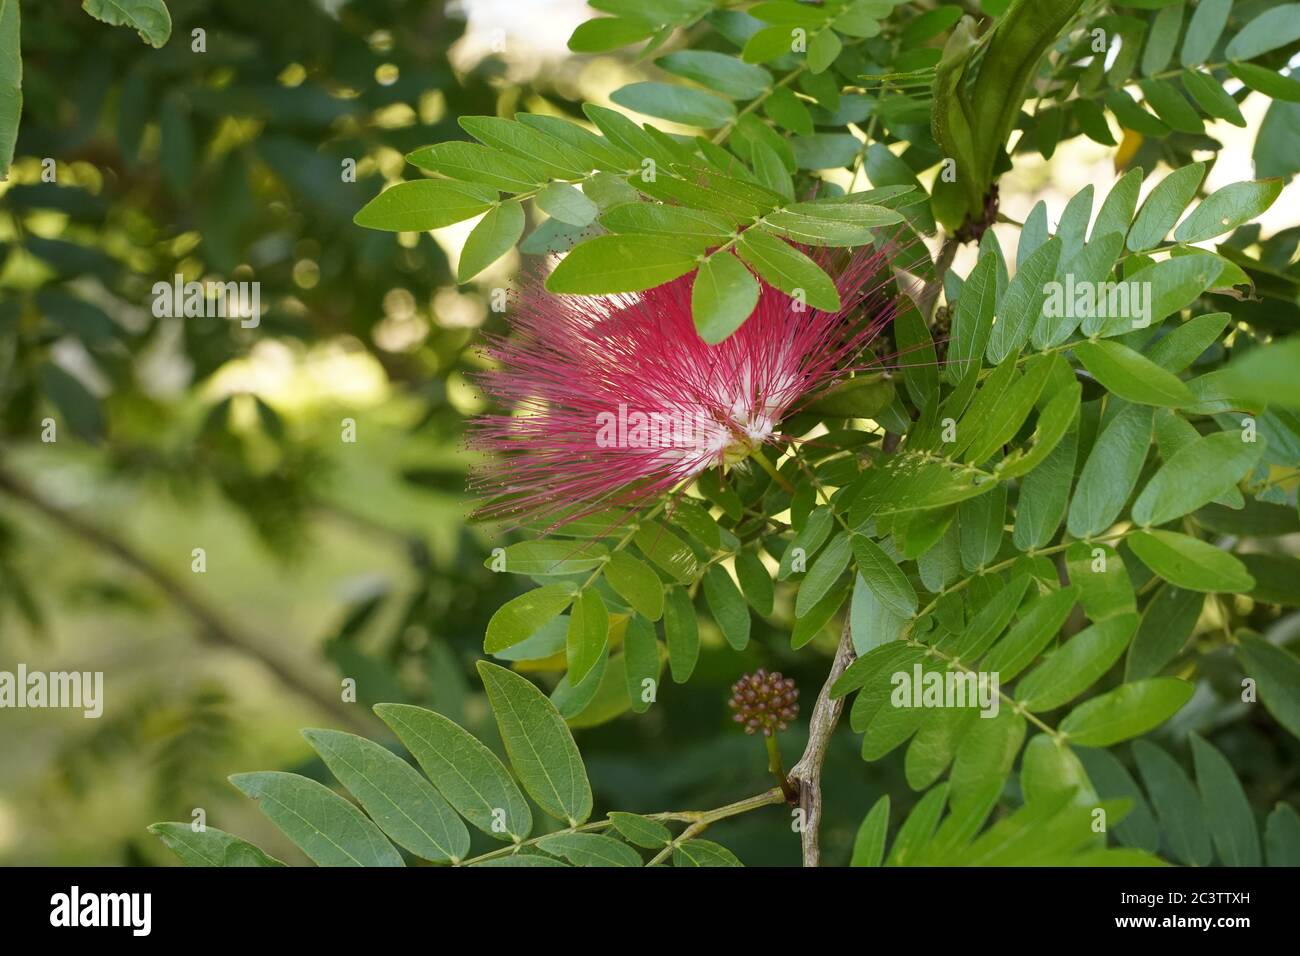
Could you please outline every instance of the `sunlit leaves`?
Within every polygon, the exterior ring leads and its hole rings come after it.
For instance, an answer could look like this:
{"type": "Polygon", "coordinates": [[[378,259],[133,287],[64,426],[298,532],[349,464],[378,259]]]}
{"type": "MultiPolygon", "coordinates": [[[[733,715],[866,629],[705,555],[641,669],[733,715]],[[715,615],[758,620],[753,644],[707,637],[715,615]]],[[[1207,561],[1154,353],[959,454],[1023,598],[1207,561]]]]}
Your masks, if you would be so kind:
{"type": "Polygon", "coordinates": [[[578,245],[558,264],[545,282],[550,292],[566,294],[604,294],[641,291],[665,283],[694,269],[696,265],[696,255],[655,238],[631,235],[598,236],[578,245]]]}
{"type": "Polygon", "coordinates": [[[731,252],[720,252],[706,259],[700,266],[693,283],[691,301],[692,313],[701,338],[710,345],[724,340],[746,320],[756,307],[759,296],[759,284],[751,272],[731,252]]]}
{"type": "Polygon", "coordinates": [[[391,231],[420,231],[439,228],[456,223],[487,211],[497,199],[497,189],[477,184],[444,180],[418,180],[398,184],[382,192],[359,211],[354,219],[357,225],[391,231]]]}
{"type": "Polygon", "coordinates": [[[1172,678],[1151,678],[1146,680],[1122,685],[1114,690],[1085,702],[1071,711],[1059,725],[1059,729],[1073,743],[1084,746],[1107,746],[1142,734],[1165,721],[1182,707],[1193,694],[1194,685],[1172,678]]]}

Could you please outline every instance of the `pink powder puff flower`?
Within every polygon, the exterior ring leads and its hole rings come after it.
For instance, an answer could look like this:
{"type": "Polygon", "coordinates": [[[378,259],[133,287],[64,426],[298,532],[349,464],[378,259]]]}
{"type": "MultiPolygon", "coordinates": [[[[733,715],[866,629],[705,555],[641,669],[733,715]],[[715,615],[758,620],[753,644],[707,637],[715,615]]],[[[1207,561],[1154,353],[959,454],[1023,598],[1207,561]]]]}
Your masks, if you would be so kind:
{"type": "Polygon", "coordinates": [[[520,522],[550,518],[556,525],[609,507],[638,508],[691,481],[709,468],[729,468],[779,438],[778,425],[810,398],[852,372],[863,349],[893,317],[896,303],[882,292],[891,281],[888,253],[861,249],[840,268],[834,271],[832,253],[818,252],[818,263],[835,275],[842,308],[834,313],[799,307],[793,298],[763,282],[755,312],[729,337],[715,346],[703,342],[692,321],[690,275],[638,294],[600,297],[553,296],[534,282],[527,287],[511,318],[514,336],[492,339],[486,354],[500,366],[478,378],[489,397],[514,413],[486,415],[474,421],[469,446],[491,453],[488,462],[476,471],[470,486],[486,497],[476,516],[520,522]]]}

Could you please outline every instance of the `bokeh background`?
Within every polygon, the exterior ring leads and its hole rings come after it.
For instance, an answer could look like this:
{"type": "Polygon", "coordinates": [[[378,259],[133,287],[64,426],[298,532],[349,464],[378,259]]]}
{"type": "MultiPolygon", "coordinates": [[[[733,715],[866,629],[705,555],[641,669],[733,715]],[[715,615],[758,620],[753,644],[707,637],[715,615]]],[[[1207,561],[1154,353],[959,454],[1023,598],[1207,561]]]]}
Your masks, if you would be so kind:
{"type": "MultiPolygon", "coordinates": [[[[304,725],[382,732],[366,715],[374,701],[403,700],[437,708],[491,742],[496,732],[472,672],[488,616],[525,583],[484,569],[484,556],[508,538],[466,521],[464,421],[482,408],[472,382],[482,331],[503,331],[487,299],[522,266],[514,252],[466,287],[454,283],[455,258],[473,220],[432,234],[385,234],[354,227],[351,215],[388,182],[413,174],[402,154],[421,145],[461,136],[456,117],[528,110],[577,117],[583,99],[609,105],[608,92],[656,70],[629,55],[571,56],[564,41],[590,12],[580,0],[170,0],[174,35],[161,51],[90,18],[69,1],[22,4],[26,105],[14,169],[0,189],[0,669],[104,671],[105,716],[87,721],[76,711],[0,710],[0,861],[11,864],[161,864],[175,861],[144,827],[204,810],[208,824],[243,835],[287,862],[304,859],[224,778],[235,771],[279,768],[330,779],[297,732],[304,725]],[[157,319],[149,311],[152,284],[181,273],[187,279],[258,280],[266,313],[256,329],[219,319],[157,319]],[[340,703],[342,678],[357,680],[359,703],[340,703]],[[39,440],[44,418],[57,420],[58,441],[39,440]],[[56,160],[57,183],[41,182],[43,158],[56,160]],[[193,548],[205,549],[206,573],[191,572],[193,548]],[[205,30],[206,53],[191,50],[192,29],[205,30]],[[340,175],[346,159],[356,160],[355,183],[340,175]]],[[[810,698],[822,681],[835,635],[790,654],[784,607],[739,656],[703,621],[704,655],[689,686],[663,685],[657,707],[578,734],[601,808],[650,811],[716,806],[768,787],[761,745],[727,722],[727,687],[741,671],[763,663],[796,675],[810,698]]],[[[1113,151],[1078,137],[1048,160],[1024,153],[1002,185],[1002,211],[1020,221],[1040,197],[1056,218],[1069,197],[1090,181],[1103,193],[1114,180],[1113,151]]],[[[846,863],[856,824],[881,791],[907,800],[900,758],[864,765],[852,735],[838,735],[827,759],[826,862],[846,863]]],[[[797,862],[797,841],[779,812],[729,821],[709,833],[752,864],[797,862]]],[[[1211,127],[1225,147],[1208,187],[1253,177],[1252,142],[1266,106],[1254,95],[1243,104],[1250,128],[1211,127]]],[[[1262,749],[1242,762],[1257,806],[1295,790],[1296,771],[1262,749]]],[[[1298,206],[1294,183],[1272,209],[1282,227],[1298,206]]],[[[802,726],[783,740],[789,762],[802,750],[802,726]]],[[[1178,718],[1184,731],[1201,719],[1191,706],[1178,718]]],[[[998,226],[1006,247],[1015,227],[998,226]]]]}

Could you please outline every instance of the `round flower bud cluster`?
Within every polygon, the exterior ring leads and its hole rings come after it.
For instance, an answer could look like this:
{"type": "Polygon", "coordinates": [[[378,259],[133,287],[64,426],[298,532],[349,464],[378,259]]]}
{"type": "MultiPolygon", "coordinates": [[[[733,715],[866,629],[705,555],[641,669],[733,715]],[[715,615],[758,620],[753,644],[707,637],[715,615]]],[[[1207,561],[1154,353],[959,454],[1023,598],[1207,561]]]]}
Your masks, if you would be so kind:
{"type": "Polygon", "coordinates": [[[744,675],[734,683],[728,706],[734,711],[733,720],[743,725],[746,733],[751,735],[760,732],[767,738],[784,729],[798,716],[798,691],[792,678],[784,678],[779,671],[770,673],[760,667],[755,673],[744,675]]]}

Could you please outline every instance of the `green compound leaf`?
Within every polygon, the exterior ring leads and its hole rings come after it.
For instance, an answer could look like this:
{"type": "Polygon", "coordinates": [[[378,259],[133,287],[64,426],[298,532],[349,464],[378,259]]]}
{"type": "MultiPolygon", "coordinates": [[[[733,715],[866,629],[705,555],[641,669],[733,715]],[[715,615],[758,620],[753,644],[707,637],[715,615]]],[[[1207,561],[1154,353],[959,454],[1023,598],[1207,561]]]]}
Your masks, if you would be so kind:
{"type": "Polygon", "coordinates": [[[591,815],[592,795],[585,767],[569,729],[552,703],[528,680],[506,669],[480,660],[477,667],[512,764],[526,791],[545,812],[576,827],[591,815]]]}
{"type": "Polygon", "coordinates": [[[233,775],[230,781],[246,795],[258,802],[259,808],[295,845],[320,866],[404,866],[402,858],[377,826],[354,805],[317,782],[295,774],[280,772],[257,772],[233,775]]]}

